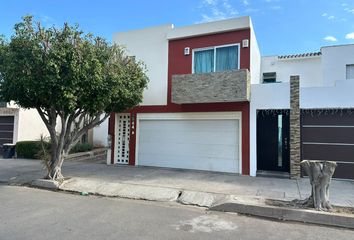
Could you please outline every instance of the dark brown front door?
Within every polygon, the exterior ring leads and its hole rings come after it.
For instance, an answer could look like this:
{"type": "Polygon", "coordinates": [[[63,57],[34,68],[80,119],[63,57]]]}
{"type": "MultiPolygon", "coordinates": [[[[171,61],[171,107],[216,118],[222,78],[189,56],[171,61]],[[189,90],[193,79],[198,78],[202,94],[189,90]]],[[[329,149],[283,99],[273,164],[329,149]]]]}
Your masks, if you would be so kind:
{"type": "Polygon", "coordinates": [[[266,110],[259,110],[257,113],[257,170],[285,172],[289,172],[290,161],[289,158],[289,110],[278,110],[274,111],[266,110]]]}
{"type": "Polygon", "coordinates": [[[335,178],[354,179],[354,109],[338,110],[306,110],[302,111],[302,159],[313,160],[329,160],[336,161],[338,165],[334,175],[335,178]]]}

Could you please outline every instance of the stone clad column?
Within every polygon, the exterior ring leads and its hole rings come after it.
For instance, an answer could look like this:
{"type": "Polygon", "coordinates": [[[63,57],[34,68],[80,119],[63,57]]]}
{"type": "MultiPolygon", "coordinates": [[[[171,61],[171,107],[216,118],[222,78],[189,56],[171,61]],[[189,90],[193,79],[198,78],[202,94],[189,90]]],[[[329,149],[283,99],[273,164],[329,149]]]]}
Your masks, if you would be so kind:
{"type": "Polygon", "coordinates": [[[300,78],[297,74],[297,76],[290,76],[290,176],[292,179],[296,179],[300,178],[300,160],[301,162],[300,156],[301,152],[300,147],[300,107],[299,100],[300,102],[299,95],[299,82],[300,78]]]}

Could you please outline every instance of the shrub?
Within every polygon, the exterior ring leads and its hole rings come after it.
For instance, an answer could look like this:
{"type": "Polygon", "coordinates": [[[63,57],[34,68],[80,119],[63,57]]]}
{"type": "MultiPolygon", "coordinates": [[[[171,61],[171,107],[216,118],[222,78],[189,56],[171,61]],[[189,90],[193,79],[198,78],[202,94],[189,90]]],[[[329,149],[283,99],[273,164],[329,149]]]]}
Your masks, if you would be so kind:
{"type": "MultiPolygon", "coordinates": [[[[39,158],[38,153],[42,150],[42,142],[40,141],[20,141],[16,143],[16,149],[17,157],[22,158],[34,159],[38,159],[39,158]]],[[[50,144],[49,142],[45,142],[43,143],[45,147],[45,148],[49,150],[50,148],[50,144]]]]}
{"type": "Polygon", "coordinates": [[[71,149],[70,153],[74,153],[83,152],[90,151],[94,148],[93,147],[91,144],[87,143],[78,143],[71,149]]]}

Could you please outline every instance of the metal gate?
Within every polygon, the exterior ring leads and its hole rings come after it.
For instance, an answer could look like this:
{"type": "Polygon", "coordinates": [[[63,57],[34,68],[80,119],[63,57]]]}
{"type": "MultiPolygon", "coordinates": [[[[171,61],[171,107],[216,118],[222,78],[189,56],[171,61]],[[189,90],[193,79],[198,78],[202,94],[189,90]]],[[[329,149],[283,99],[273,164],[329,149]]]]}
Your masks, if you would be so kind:
{"type": "Polygon", "coordinates": [[[116,157],[117,155],[117,163],[124,164],[128,164],[129,162],[129,151],[130,131],[130,114],[117,114],[117,120],[116,124],[117,128],[116,132],[117,152],[116,157]]]}
{"type": "Polygon", "coordinates": [[[334,175],[335,178],[354,179],[354,109],[337,109],[325,110],[318,109],[314,110],[303,110],[302,113],[302,159],[315,160],[331,160],[336,161],[338,165],[334,175]]]}

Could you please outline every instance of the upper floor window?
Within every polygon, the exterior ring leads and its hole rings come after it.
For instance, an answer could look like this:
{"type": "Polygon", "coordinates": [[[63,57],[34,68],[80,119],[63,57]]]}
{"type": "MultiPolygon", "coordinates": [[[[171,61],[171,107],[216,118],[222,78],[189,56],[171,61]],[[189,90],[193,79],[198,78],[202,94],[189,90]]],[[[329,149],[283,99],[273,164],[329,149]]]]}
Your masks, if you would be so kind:
{"type": "Polygon", "coordinates": [[[267,72],[263,73],[263,83],[275,83],[276,81],[276,72],[267,72]]]}
{"type": "Polygon", "coordinates": [[[346,79],[354,79],[354,64],[349,64],[347,65],[346,66],[346,79]]]}
{"type": "Polygon", "coordinates": [[[193,51],[193,73],[201,73],[218,72],[236,69],[239,69],[239,44],[233,44],[235,45],[216,46],[216,47],[201,49],[197,49],[193,51]]]}

